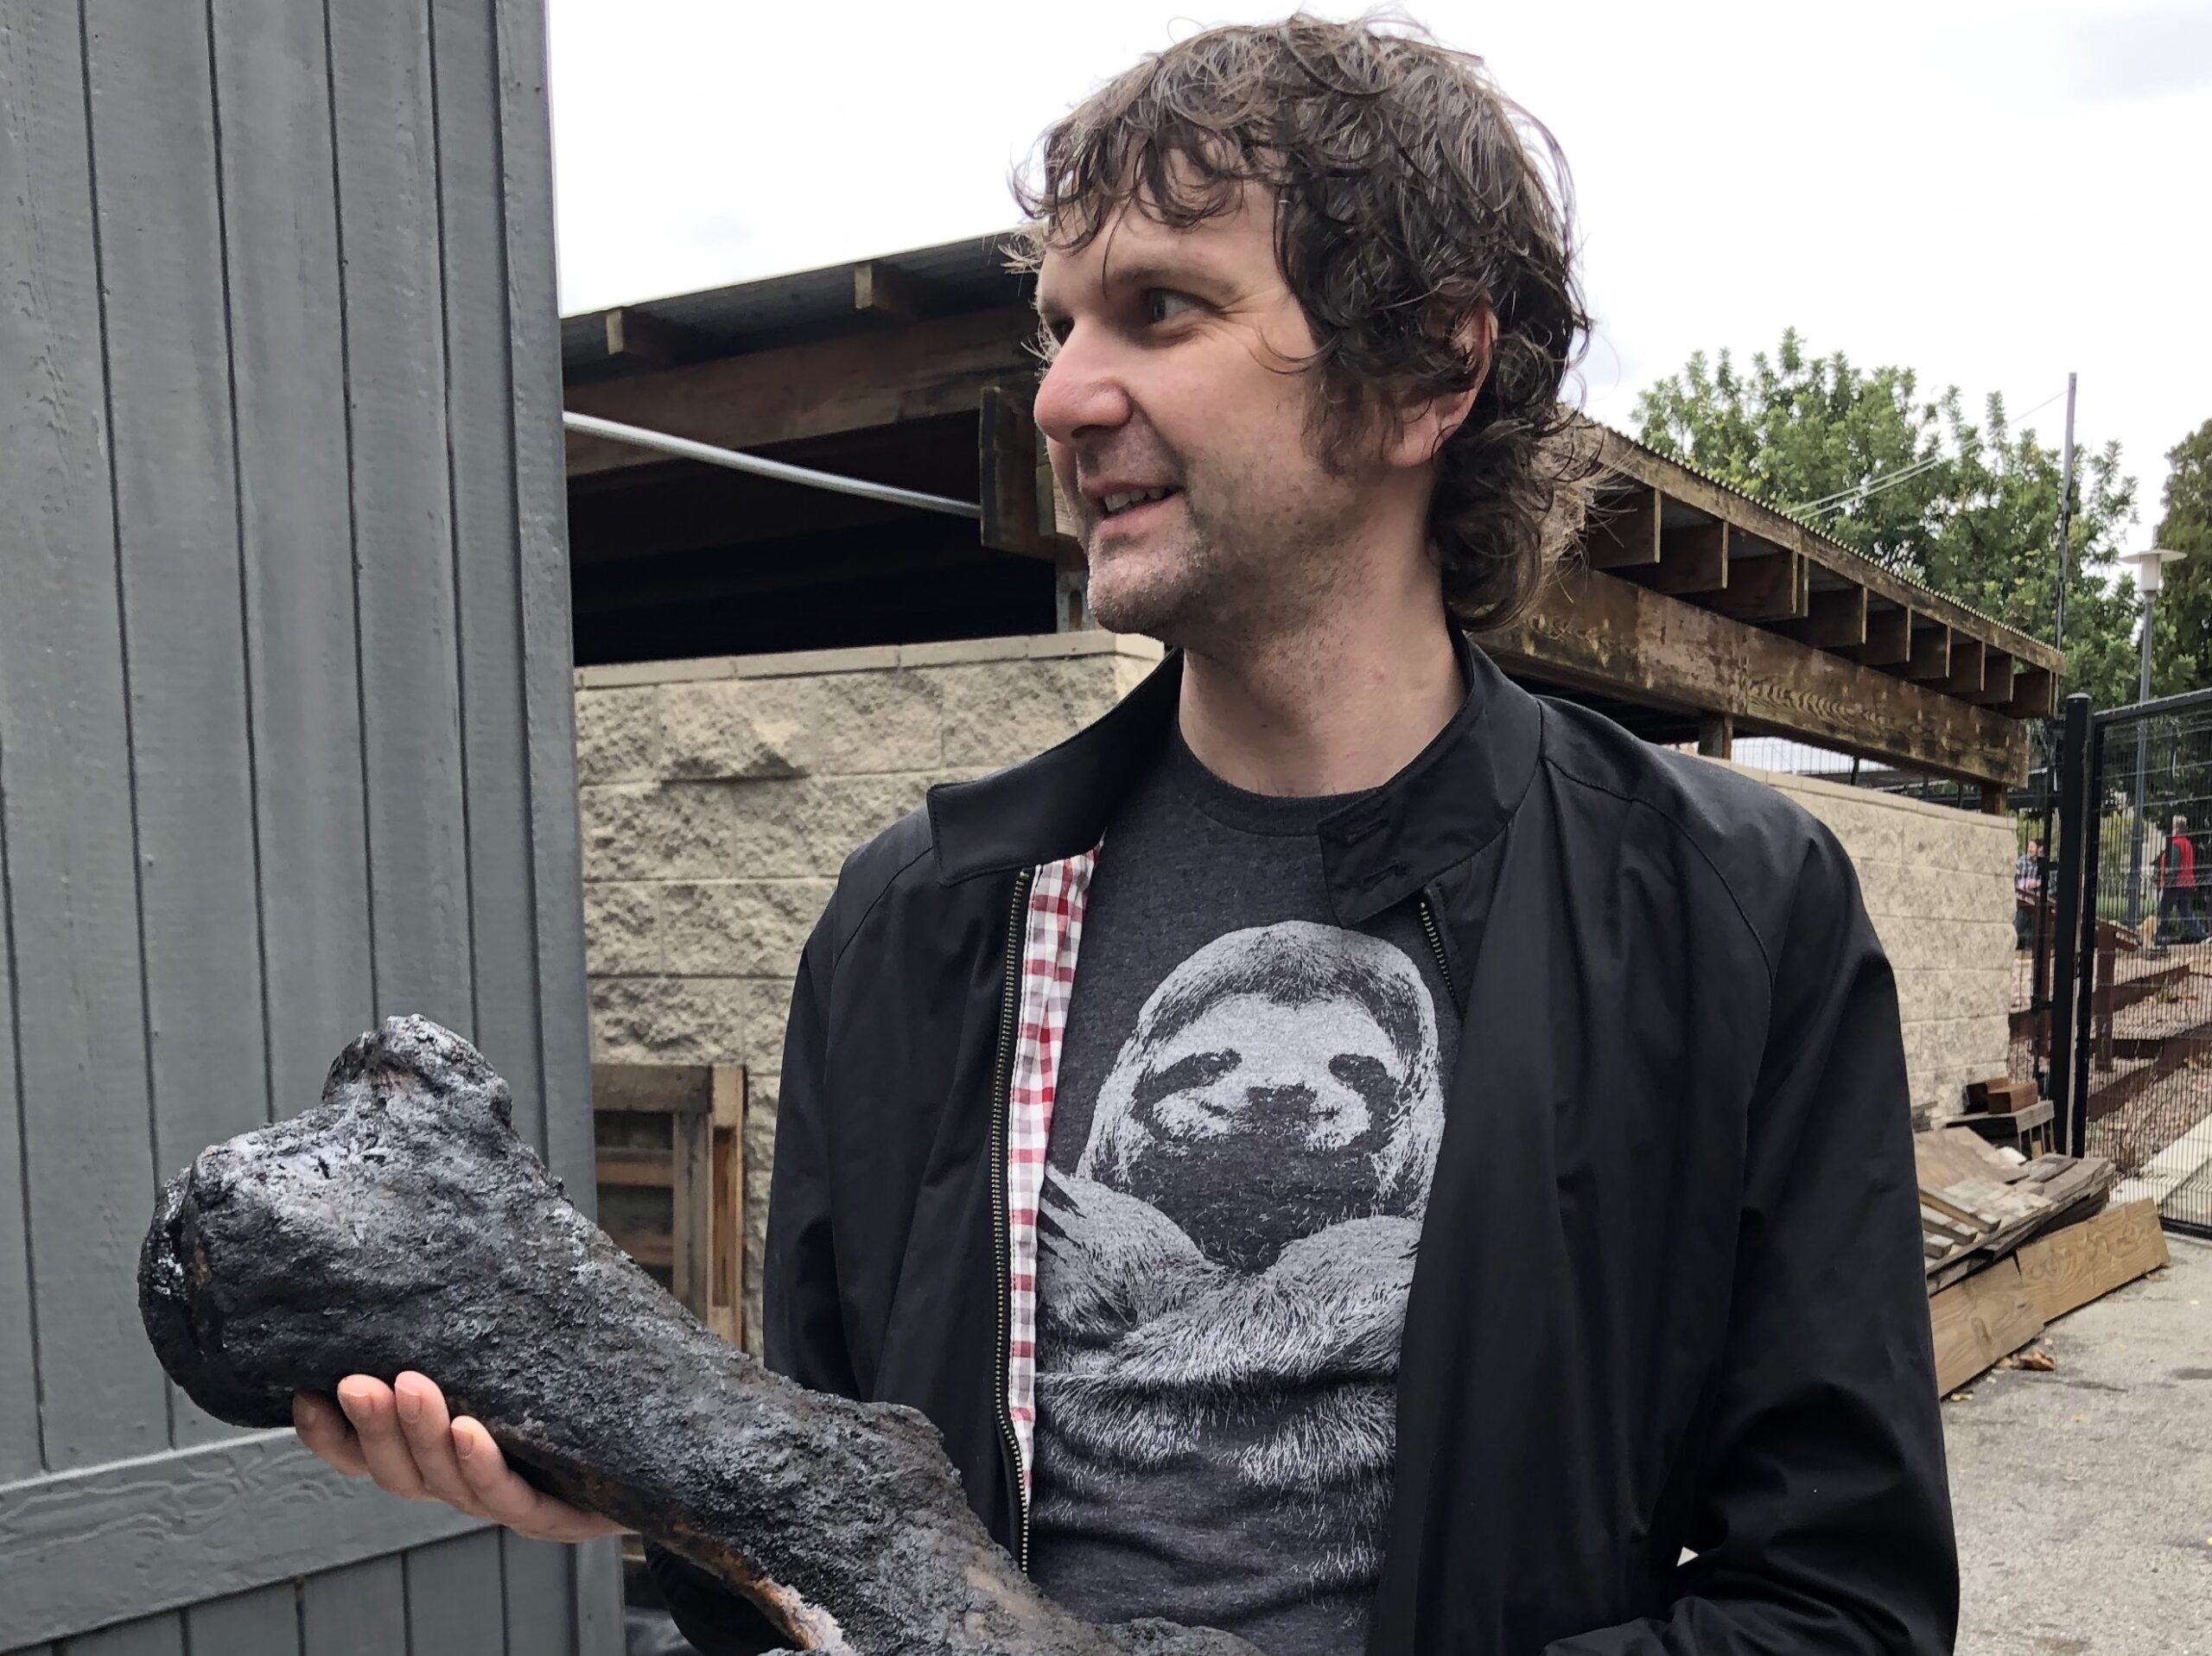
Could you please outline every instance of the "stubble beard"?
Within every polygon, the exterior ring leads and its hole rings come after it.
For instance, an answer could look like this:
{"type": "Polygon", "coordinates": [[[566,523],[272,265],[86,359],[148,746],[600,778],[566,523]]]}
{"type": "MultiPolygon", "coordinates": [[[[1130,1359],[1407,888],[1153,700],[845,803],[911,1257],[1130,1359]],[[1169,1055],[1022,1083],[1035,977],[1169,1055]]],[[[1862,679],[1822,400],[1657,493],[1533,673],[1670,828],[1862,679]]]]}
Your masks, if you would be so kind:
{"type": "Polygon", "coordinates": [[[1094,550],[1088,606],[1100,627],[1154,638],[1170,645],[1212,655],[1240,656],[1306,629],[1323,617],[1354,579],[1345,550],[1351,523],[1324,498],[1270,501],[1261,486],[1186,470],[1179,502],[1183,517],[1170,542],[1108,554],[1103,568],[1094,550]]]}

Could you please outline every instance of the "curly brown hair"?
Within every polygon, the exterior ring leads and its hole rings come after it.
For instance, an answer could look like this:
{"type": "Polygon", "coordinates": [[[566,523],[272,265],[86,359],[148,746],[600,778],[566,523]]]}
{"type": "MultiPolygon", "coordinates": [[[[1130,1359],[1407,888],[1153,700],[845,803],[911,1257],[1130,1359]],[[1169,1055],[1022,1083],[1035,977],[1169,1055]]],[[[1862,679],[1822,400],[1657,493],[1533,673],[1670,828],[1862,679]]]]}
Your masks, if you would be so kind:
{"type": "Polygon", "coordinates": [[[1589,328],[1574,268],[1572,179],[1550,132],[1497,89],[1478,57],[1446,48],[1409,21],[1372,16],[1342,24],[1299,14],[1276,24],[1210,29],[1138,62],[1047,130],[1014,193],[1030,224],[1014,248],[1017,263],[1033,269],[1049,248],[1080,251],[1125,205],[1180,229],[1234,209],[1247,182],[1274,193],[1276,257],[1317,340],[1315,432],[1324,461],[1337,464],[1374,428],[1375,414],[1480,386],[1469,416],[1440,448],[1428,524],[1451,612],[1476,631],[1509,622],[1533,600],[1559,548],[1580,528],[1591,466],[1588,443],[1575,440],[1578,417],[1559,396],[1589,328]],[[1497,331],[1487,364],[1469,355],[1466,327],[1486,308],[1497,331]]]}

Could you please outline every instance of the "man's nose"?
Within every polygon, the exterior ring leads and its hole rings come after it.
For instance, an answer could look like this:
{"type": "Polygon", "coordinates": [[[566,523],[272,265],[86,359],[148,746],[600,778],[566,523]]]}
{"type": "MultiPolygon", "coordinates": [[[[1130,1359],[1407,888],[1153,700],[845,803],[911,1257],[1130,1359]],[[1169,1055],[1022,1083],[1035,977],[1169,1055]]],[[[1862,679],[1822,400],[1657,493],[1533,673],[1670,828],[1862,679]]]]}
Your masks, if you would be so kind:
{"type": "Polygon", "coordinates": [[[1127,390],[1107,349],[1092,344],[1079,328],[1058,349],[1039,384],[1033,411],[1037,424],[1050,439],[1063,445],[1076,446],[1084,434],[1118,428],[1129,418],[1130,405],[1127,390]]]}

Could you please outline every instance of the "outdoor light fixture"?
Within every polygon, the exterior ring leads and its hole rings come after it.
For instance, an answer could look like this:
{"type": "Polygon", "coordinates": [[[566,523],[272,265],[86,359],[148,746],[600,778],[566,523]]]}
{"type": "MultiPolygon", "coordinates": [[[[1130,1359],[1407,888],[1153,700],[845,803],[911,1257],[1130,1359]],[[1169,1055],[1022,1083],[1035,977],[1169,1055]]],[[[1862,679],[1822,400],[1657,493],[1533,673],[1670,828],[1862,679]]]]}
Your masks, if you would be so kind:
{"type": "Polygon", "coordinates": [[[2147,600],[2155,597],[2162,587],[2164,566],[2168,562],[2182,559],[2187,555],[2183,549],[2152,547],[2145,549],[2120,554],[2120,561],[2133,568],[2139,590],[2147,600]]]}

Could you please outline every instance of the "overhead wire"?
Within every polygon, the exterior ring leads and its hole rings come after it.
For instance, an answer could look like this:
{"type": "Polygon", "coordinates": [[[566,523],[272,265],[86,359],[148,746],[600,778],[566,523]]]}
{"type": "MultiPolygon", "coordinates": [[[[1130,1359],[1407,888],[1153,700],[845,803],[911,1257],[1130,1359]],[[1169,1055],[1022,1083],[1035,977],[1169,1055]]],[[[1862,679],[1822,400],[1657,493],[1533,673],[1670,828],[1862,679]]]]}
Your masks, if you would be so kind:
{"type": "MultiPolygon", "coordinates": [[[[1802,518],[1825,517],[1910,480],[1945,462],[1950,456],[1938,452],[1891,472],[1876,475],[1848,488],[1790,509],[1791,515],[1802,518]]],[[[2063,389],[2018,415],[2008,416],[2007,424],[2016,424],[2062,399],[2067,394],[2063,389]]]]}

